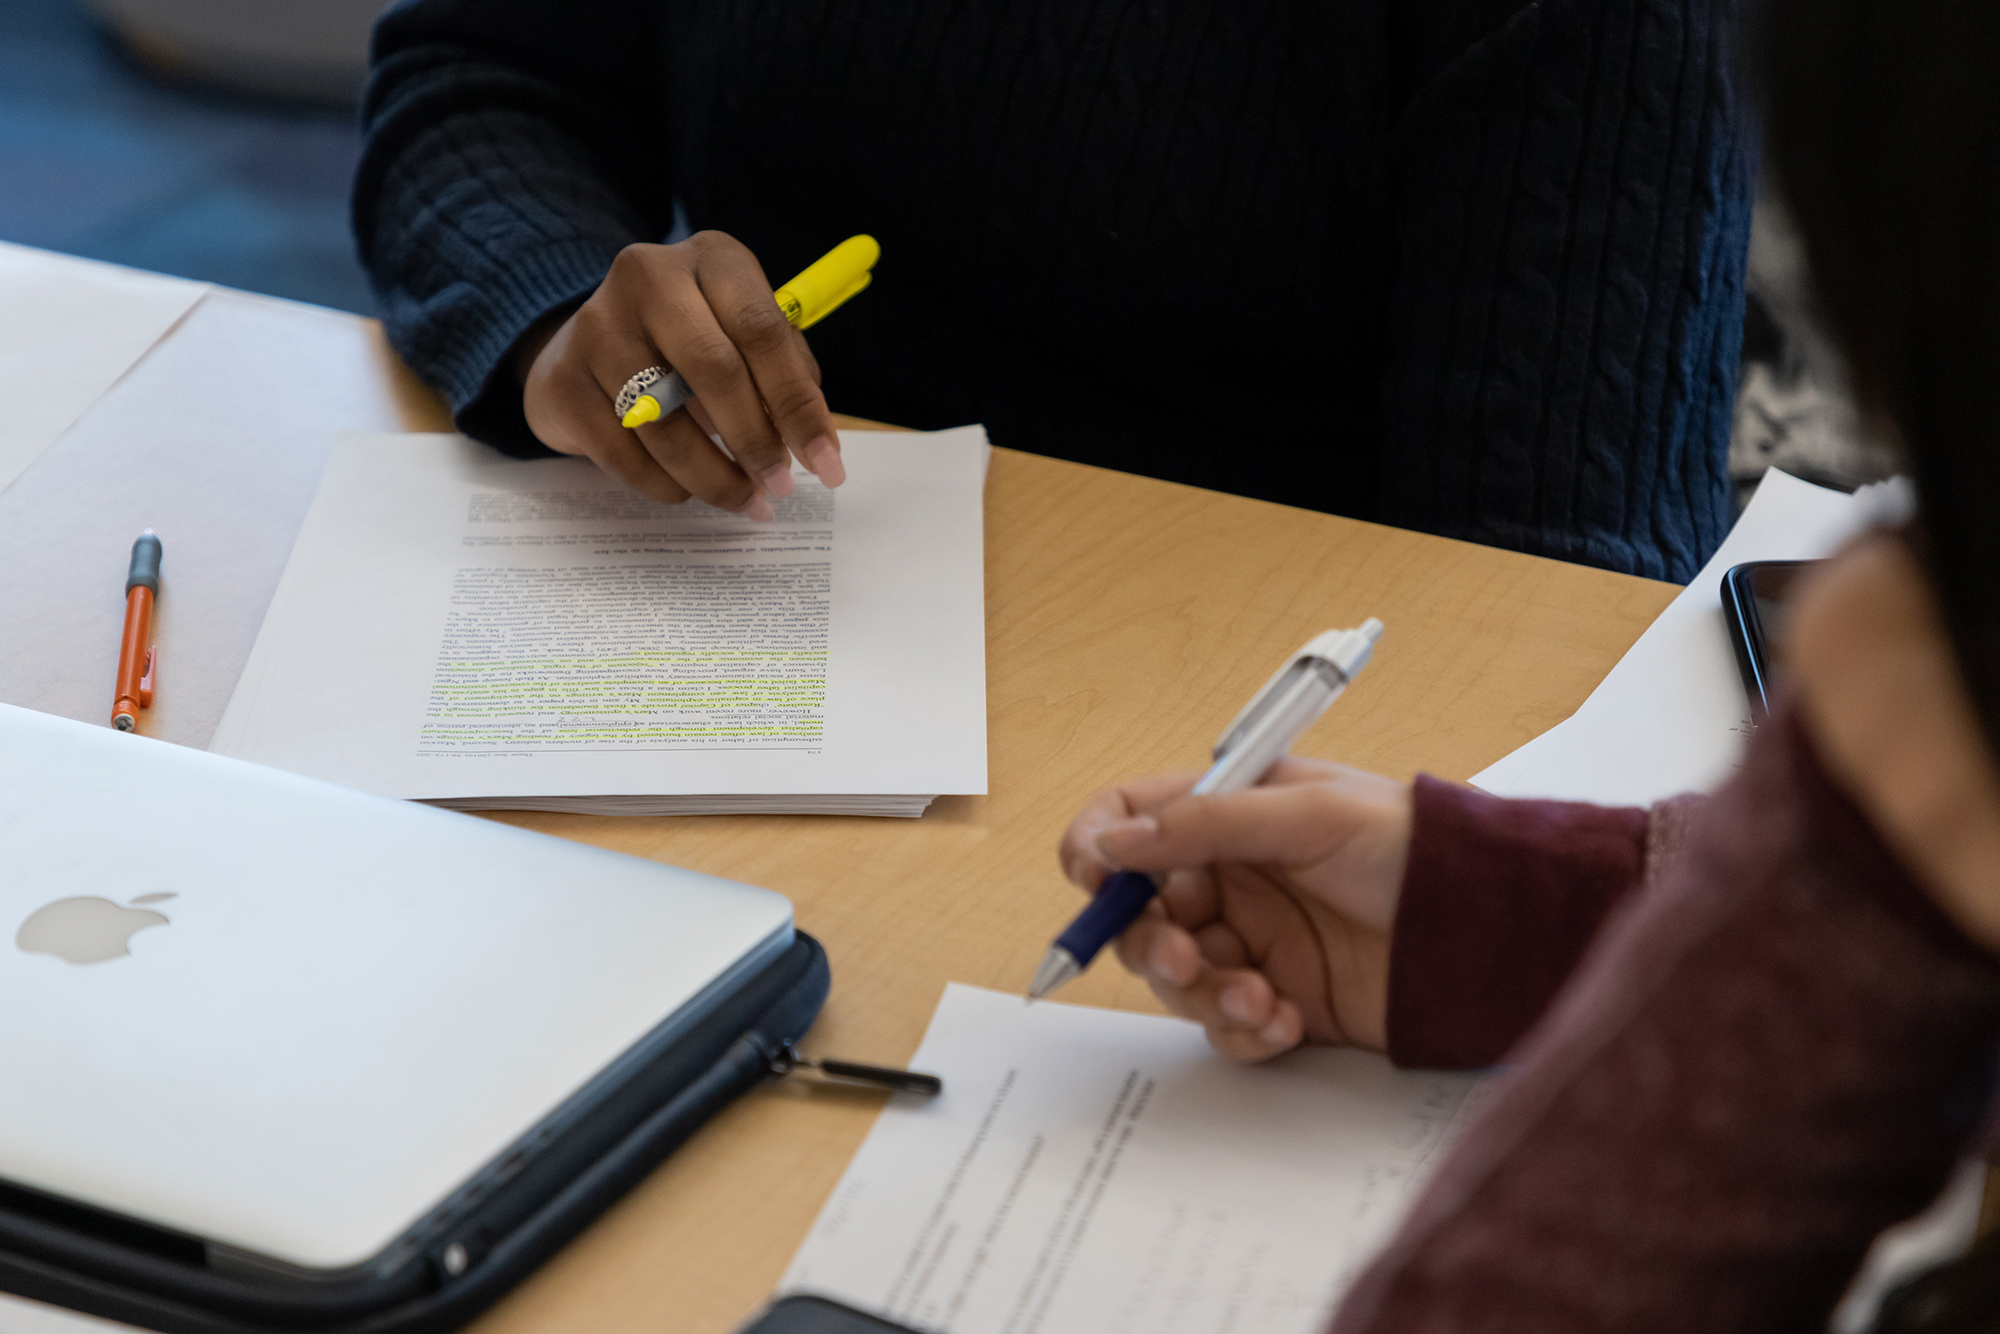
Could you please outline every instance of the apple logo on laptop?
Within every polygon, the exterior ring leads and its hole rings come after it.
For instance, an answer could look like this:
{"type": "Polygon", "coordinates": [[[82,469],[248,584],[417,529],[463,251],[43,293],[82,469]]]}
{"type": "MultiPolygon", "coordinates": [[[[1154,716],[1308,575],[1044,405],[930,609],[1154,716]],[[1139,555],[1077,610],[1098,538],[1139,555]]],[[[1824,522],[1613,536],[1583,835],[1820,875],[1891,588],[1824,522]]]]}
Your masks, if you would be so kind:
{"type": "Polygon", "coordinates": [[[77,965],[103,962],[130,954],[129,939],[143,929],[170,924],[168,916],[136,905],[161,903],[176,897],[174,893],[151,893],[132,899],[133,906],[123,907],[105,898],[91,896],[66,898],[47,904],[29,916],[16,934],[16,946],[25,952],[50,954],[77,965]]]}

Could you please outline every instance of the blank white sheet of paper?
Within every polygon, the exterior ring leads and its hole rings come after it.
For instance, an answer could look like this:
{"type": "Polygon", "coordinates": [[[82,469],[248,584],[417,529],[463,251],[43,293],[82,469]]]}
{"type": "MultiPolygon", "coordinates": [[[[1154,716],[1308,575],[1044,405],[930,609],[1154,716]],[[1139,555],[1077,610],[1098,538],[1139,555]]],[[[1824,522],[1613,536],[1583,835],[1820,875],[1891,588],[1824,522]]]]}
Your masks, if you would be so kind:
{"type": "Polygon", "coordinates": [[[456,435],[345,436],[338,442],[212,750],[386,795],[476,805],[632,810],[864,810],[881,794],[983,793],[986,788],[982,510],[986,439],[979,427],[936,433],[844,432],[847,485],[831,491],[803,472],[769,525],[693,502],[669,507],[636,495],[583,459],[512,460],[456,435]]]}
{"type": "Polygon", "coordinates": [[[959,1334],[1317,1334],[1357,1273],[1388,1239],[1467,1110],[1473,1076],[1396,1070],[1380,1057],[1348,1050],[1306,1049],[1259,1067],[1234,1067],[1210,1051],[1198,1027],[1174,1019],[1042,1002],[951,984],[910,1066],[942,1075],[946,1091],[931,1101],[900,1094],[886,1107],[795,1258],[781,1289],[820,1293],[919,1327],[959,1334]]]}
{"type": "Polygon", "coordinates": [[[0,400],[0,491],[10,484],[177,323],[208,290],[208,285],[0,242],[0,400]]]}
{"type": "Polygon", "coordinates": [[[210,293],[0,496],[0,528],[10,544],[0,576],[0,701],[108,727],[131,547],[141,528],[155,527],[166,548],[154,626],[160,653],[159,691],[138,727],[149,738],[207,747],[247,660],[332,448],[335,430],[396,431],[401,413],[384,368],[390,355],[374,323],[345,313],[222,289],[210,293]]]}
{"type": "Polygon", "coordinates": [[[0,1293],[0,1330],[8,1334],[111,1334],[115,1331],[131,1331],[135,1334],[144,1334],[135,1327],[85,1315],[62,1308],[0,1293]]]}
{"type": "Polygon", "coordinates": [[[1683,792],[1708,790],[1733,773],[1753,724],[1721,605],[1721,580],[1731,567],[1751,561],[1821,559],[1868,525],[1903,513],[1911,495],[1903,481],[1880,484],[1849,495],[1807,483],[1773,468],[1714,557],[1654,621],[1574,715],[1471,778],[1472,783],[1496,795],[1577,800],[1610,805],[1645,805],[1683,792]]]}

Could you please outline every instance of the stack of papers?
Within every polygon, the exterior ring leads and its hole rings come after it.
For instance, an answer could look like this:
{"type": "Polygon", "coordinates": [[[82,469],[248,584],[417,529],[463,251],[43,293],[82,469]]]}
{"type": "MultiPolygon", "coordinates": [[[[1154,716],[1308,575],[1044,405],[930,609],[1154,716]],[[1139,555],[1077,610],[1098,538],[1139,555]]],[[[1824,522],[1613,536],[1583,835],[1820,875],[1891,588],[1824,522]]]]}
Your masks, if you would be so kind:
{"type": "Polygon", "coordinates": [[[982,505],[987,446],[982,428],[932,433],[847,432],[841,437],[849,481],[836,492],[801,472],[769,525],[699,504],[661,505],[631,492],[583,459],[512,461],[457,435],[344,436],[338,443],[211,750],[374,792],[465,809],[508,808],[614,814],[819,813],[918,816],[936,795],[986,792],[982,505]]]}

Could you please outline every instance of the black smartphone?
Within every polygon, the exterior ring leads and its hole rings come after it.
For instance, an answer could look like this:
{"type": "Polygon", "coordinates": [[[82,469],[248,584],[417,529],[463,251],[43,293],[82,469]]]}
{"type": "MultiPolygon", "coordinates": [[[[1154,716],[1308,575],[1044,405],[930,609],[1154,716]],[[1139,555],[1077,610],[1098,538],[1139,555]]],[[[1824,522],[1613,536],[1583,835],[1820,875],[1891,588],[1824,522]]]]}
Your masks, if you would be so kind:
{"type": "Polygon", "coordinates": [[[1737,661],[1755,722],[1764,722],[1782,684],[1783,663],[1790,616],[1790,598],[1801,575],[1821,561],[1766,561],[1746,563],[1731,568],[1724,577],[1721,598],[1737,661]]]}
{"type": "Polygon", "coordinates": [[[741,1329],[737,1334],[916,1334],[909,1328],[825,1298],[803,1295],[795,1295],[780,1299],[767,1308],[760,1317],[741,1329]]]}

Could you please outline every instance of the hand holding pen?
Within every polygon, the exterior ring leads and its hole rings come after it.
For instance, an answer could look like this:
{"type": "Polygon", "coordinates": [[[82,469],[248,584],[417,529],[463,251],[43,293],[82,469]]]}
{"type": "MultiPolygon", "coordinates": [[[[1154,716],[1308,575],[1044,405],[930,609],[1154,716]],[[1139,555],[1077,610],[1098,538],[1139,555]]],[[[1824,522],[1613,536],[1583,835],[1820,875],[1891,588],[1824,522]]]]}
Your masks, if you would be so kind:
{"type": "MultiPolygon", "coordinates": [[[[1148,982],[1170,1011],[1203,1024],[1216,1048],[1234,1060],[1260,1061],[1305,1041],[1379,1048],[1384,1044],[1389,937],[1409,846],[1410,799],[1408,786],[1340,765],[1281,757],[1259,768],[1257,786],[1197,791],[1205,775],[1165,775],[1101,793],[1075,818],[1060,846],[1064,872],[1082,888],[1097,893],[1113,878],[1147,872],[1159,885],[1115,941],[1121,961],[1148,982]]],[[[1286,747],[1317,715],[1267,721],[1267,740],[1282,735],[1286,747]]],[[[1259,700],[1284,684],[1283,671],[1259,700]]]]}

